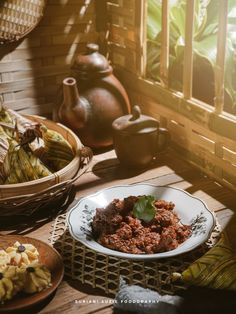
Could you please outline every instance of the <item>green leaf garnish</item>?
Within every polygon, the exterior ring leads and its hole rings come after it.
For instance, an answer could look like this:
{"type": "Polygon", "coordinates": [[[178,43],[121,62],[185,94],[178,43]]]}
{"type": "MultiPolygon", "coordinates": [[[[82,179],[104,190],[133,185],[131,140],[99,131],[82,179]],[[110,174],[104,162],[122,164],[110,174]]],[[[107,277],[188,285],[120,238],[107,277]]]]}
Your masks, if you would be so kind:
{"type": "Polygon", "coordinates": [[[135,217],[146,222],[147,223],[151,221],[155,216],[156,210],[155,212],[155,207],[153,203],[154,203],[155,199],[153,196],[149,195],[150,196],[143,196],[139,197],[138,201],[134,204],[133,213],[134,217],[135,217]]]}

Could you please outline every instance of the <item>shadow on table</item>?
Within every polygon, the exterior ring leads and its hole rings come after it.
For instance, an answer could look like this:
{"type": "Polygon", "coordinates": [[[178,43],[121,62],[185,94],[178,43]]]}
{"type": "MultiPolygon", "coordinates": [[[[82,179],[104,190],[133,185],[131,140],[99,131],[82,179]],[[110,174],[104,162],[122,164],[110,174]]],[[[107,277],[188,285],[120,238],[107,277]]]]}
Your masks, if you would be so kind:
{"type": "MultiPolygon", "coordinates": [[[[231,291],[221,290],[216,290],[205,288],[191,287],[183,291],[182,289],[178,294],[184,299],[183,303],[180,309],[176,311],[176,314],[226,314],[236,314],[236,293],[231,291]]],[[[99,296],[103,296],[109,298],[113,298],[113,296],[106,294],[99,289],[92,289],[91,286],[74,281],[68,280],[68,282],[73,288],[83,292],[90,295],[99,296]]],[[[113,309],[113,314],[124,314],[135,313],[133,312],[123,311],[119,309],[113,309]]],[[[149,314],[148,310],[142,313],[149,314]]],[[[170,314],[166,312],[160,314],[170,314]]],[[[149,312],[152,314],[157,312],[149,312]]]]}
{"type": "Polygon", "coordinates": [[[82,283],[77,280],[73,280],[65,277],[67,283],[73,288],[79,291],[89,295],[92,296],[100,296],[108,298],[114,298],[114,295],[105,293],[102,289],[98,288],[92,288],[91,285],[84,283],[82,283]]]}
{"type": "MultiPolygon", "coordinates": [[[[183,303],[180,309],[175,313],[182,314],[223,314],[221,313],[230,314],[235,314],[236,304],[235,292],[222,290],[215,290],[204,288],[192,287],[188,289],[179,293],[184,299],[183,303]]],[[[100,289],[92,289],[87,285],[80,284],[76,282],[69,282],[72,287],[79,290],[91,295],[108,297],[112,298],[113,297],[103,293],[102,294],[100,289]]],[[[132,312],[123,311],[114,308],[113,313],[116,314],[127,314],[132,312]]],[[[142,313],[148,314],[149,312],[146,311],[142,313]]]]}
{"type": "MultiPolygon", "coordinates": [[[[27,308],[25,308],[21,310],[14,310],[6,311],[6,313],[19,314],[36,314],[40,312],[44,308],[51,302],[55,295],[56,291],[54,291],[51,295],[41,302],[31,306],[27,308]]],[[[1,313],[5,313],[3,312],[1,312],[0,310],[1,313]]]]}
{"type": "Polygon", "coordinates": [[[181,295],[184,299],[184,301],[181,309],[182,309],[181,313],[186,314],[228,314],[236,314],[236,293],[232,291],[220,290],[216,290],[205,288],[192,287],[184,291],[181,291],[181,295]]]}
{"type": "Polygon", "coordinates": [[[0,222],[0,232],[4,230],[4,234],[12,234],[25,235],[36,230],[42,226],[56,218],[57,215],[64,213],[69,206],[74,202],[76,191],[73,187],[66,203],[62,206],[57,206],[57,204],[51,205],[47,208],[36,212],[31,215],[27,216],[13,215],[5,217],[1,217],[0,222]]]}
{"type": "Polygon", "coordinates": [[[123,166],[122,166],[116,158],[112,158],[110,159],[104,160],[99,162],[94,166],[92,170],[94,174],[101,178],[105,178],[106,176],[106,170],[108,169],[113,173],[109,173],[113,175],[115,179],[124,179],[131,178],[135,176],[139,175],[151,169],[156,167],[154,160],[147,168],[143,169],[134,169],[123,166]]]}

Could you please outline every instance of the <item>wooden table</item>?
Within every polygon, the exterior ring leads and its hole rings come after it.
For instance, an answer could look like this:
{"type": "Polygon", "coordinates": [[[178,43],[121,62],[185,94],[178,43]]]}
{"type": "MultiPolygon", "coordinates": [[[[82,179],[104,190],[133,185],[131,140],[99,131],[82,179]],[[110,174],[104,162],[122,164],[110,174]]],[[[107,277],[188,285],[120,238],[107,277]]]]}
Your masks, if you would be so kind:
{"type": "MultiPolygon", "coordinates": [[[[114,151],[110,151],[95,155],[90,169],[77,181],[77,198],[87,195],[103,188],[108,187],[113,185],[146,182],[157,185],[167,185],[183,189],[205,201],[210,210],[214,211],[222,227],[225,228],[232,242],[236,246],[236,225],[234,213],[236,209],[236,200],[235,193],[210,179],[194,167],[182,159],[180,154],[174,151],[170,148],[166,153],[162,153],[159,157],[149,168],[144,171],[135,171],[124,169],[120,166],[116,158],[114,151]]],[[[59,313],[68,314],[79,313],[83,314],[92,313],[106,314],[113,313],[113,308],[112,304],[105,304],[100,301],[108,298],[105,296],[101,296],[99,292],[90,289],[77,283],[63,281],[54,295],[43,304],[22,313],[32,313],[55,314],[59,313]],[[97,300],[96,304],[89,303],[89,300],[97,300]],[[80,305],[80,300],[85,300],[86,304],[80,305]]],[[[1,225],[1,233],[6,234],[22,234],[37,238],[48,242],[51,229],[52,221],[43,222],[36,225],[28,225],[23,228],[11,230],[1,225]]],[[[228,293],[225,297],[230,306],[236,308],[233,299],[228,293]]],[[[202,295],[198,292],[202,299],[205,298],[211,300],[210,294],[206,297],[206,294],[202,295]]],[[[192,310],[191,313],[197,313],[197,306],[195,307],[196,311],[192,310]]],[[[193,294],[196,298],[195,292],[189,292],[189,295],[193,294]]],[[[189,297],[190,303],[192,302],[191,296],[189,297]]],[[[210,314],[209,308],[206,312],[210,314]]],[[[231,313],[224,310],[224,313],[231,313]]],[[[212,298],[216,297],[213,294],[212,298]]],[[[202,310],[201,313],[206,313],[202,310]]]]}

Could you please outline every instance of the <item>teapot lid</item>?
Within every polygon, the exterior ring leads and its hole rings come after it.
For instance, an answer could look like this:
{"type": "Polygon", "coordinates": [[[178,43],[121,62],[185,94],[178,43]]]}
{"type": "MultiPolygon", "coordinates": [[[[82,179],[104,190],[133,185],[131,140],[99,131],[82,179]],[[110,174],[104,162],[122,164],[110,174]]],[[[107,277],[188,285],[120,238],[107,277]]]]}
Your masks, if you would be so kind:
{"type": "Polygon", "coordinates": [[[80,79],[88,79],[95,76],[105,76],[112,73],[112,68],[109,63],[109,62],[103,55],[98,52],[99,48],[98,44],[90,43],[86,46],[87,50],[85,54],[79,54],[76,58],[72,68],[80,77],[80,79]]]}
{"type": "Polygon", "coordinates": [[[112,126],[114,130],[124,133],[134,134],[137,133],[149,133],[157,130],[159,123],[157,120],[149,116],[141,114],[141,112],[140,107],[136,105],[132,109],[132,114],[119,117],[113,122],[112,126]]]}

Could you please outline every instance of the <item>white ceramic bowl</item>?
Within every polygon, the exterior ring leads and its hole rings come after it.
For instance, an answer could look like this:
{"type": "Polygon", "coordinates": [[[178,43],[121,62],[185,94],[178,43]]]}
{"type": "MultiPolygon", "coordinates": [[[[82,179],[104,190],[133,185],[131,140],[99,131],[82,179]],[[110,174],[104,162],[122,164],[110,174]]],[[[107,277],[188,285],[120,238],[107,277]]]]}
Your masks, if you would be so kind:
{"type": "Polygon", "coordinates": [[[67,220],[70,232],[73,238],[79,241],[87,247],[103,254],[124,258],[136,260],[149,260],[174,256],[185,253],[192,250],[204,242],[210,237],[215,225],[215,219],[213,213],[209,210],[204,202],[183,190],[171,187],[163,187],[146,184],[133,184],[131,185],[123,185],[110,187],[102,190],[92,195],[87,196],[79,200],[77,204],[70,210],[67,216],[67,220]],[[183,243],[173,250],[165,252],[153,254],[130,254],[112,250],[101,245],[93,238],[91,224],[97,208],[105,207],[109,203],[115,198],[122,199],[131,195],[137,196],[140,195],[152,195],[157,199],[162,199],[166,201],[172,201],[175,205],[174,209],[183,224],[192,225],[192,235],[183,243]]]}

